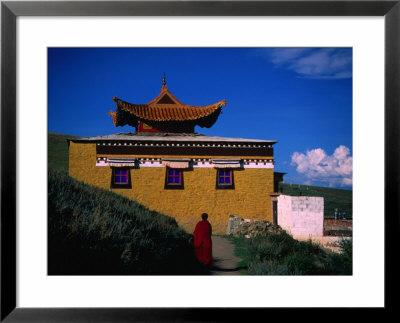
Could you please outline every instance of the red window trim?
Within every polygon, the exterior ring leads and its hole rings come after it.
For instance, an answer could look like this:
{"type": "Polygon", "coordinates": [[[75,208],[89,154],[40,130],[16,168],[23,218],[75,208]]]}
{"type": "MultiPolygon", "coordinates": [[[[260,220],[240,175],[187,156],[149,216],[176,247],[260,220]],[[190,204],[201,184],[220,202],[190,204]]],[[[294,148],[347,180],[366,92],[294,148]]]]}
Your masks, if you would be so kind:
{"type": "Polygon", "coordinates": [[[165,183],[169,186],[181,186],[182,184],[182,170],[180,169],[171,168],[167,168],[167,183],[165,183]],[[172,182],[172,184],[169,180],[171,177],[176,178],[177,176],[179,179],[179,183],[175,183],[175,181],[172,182]],[[173,175],[171,176],[169,173],[172,169],[174,172],[178,172],[178,176],[177,175],[173,175]]]}
{"type": "Polygon", "coordinates": [[[113,168],[113,184],[116,185],[129,185],[129,169],[123,169],[113,168]],[[116,179],[118,177],[121,179],[125,178],[125,181],[123,181],[117,182],[116,179]],[[116,174],[116,172],[117,170],[125,172],[125,174],[116,174]]]}
{"type": "Polygon", "coordinates": [[[221,186],[232,186],[233,184],[232,179],[232,175],[233,171],[230,169],[218,169],[218,185],[221,186]],[[228,172],[229,172],[229,176],[224,176],[226,175],[221,176],[221,171],[228,172]],[[221,178],[225,178],[223,179],[229,178],[229,183],[225,183],[227,182],[225,180],[224,183],[221,183],[221,178]]]}

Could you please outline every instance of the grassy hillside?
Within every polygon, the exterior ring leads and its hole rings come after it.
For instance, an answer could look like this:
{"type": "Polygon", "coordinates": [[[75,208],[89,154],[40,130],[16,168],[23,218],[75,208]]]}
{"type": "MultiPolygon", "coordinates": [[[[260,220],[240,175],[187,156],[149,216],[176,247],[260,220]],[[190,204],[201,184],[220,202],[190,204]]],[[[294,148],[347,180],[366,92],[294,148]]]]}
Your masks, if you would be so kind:
{"type": "Polygon", "coordinates": [[[63,171],[68,171],[68,148],[67,139],[80,138],[77,136],[66,135],[49,132],[48,135],[48,165],[53,168],[57,170],[63,171]]]}
{"type": "Polygon", "coordinates": [[[340,254],[325,251],[319,245],[314,243],[310,240],[305,242],[298,241],[284,231],[249,238],[229,236],[228,237],[235,245],[235,254],[243,260],[238,265],[247,269],[242,270],[242,274],[253,275],[352,275],[352,240],[343,240],[339,242],[340,250],[340,254]]]}
{"type": "Polygon", "coordinates": [[[49,167],[48,182],[48,274],[53,275],[110,275],[155,274],[161,275],[186,274],[201,274],[202,270],[195,259],[192,244],[192,236],[179,227],[174,219],[150,210],[131,200],[106,190],[88,185],[73,179],[64,172],[58,172],[49,167]]]}
{"type": "Polygon", "coordinates": [[[280,183],[278,191],[286,195],[297,196],[301,195],[304,196],[313,196],[324,197],[324,218],[334,218],[335,207],[342,211],[345,210],[347,214],[348,219],[352,218],[352,190],[347,190],[330,188],[313,186],[302,185],[294,184],[286,184],[280,183]]]}

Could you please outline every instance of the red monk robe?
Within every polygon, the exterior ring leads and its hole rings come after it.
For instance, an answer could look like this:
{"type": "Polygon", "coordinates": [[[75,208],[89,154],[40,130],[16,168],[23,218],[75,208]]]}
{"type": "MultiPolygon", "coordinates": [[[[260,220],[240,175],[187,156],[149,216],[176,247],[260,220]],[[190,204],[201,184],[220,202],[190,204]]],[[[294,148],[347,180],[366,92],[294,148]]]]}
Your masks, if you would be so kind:
{"type": "Polygon", "coordinates": [[[205,220],[203,215],[203,220],[197,223],[194,232],[194,240],[195,254],[198,260],[202,263],[207,265],[212,263],[212,243],[211,239],[212,229],[211,224],[207,220],[206,216],[205,220]]]}

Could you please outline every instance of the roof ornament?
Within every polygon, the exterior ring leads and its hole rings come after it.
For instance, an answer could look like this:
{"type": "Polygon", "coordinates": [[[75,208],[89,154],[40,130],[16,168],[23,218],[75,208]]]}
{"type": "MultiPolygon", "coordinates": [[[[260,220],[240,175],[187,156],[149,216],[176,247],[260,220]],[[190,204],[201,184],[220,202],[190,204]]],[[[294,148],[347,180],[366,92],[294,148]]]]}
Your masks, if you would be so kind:
{"type": "MultiPolygon", "coordinates": [[[[181,102],[168,90],[166,82],[166,75],[165,71],[163,74],[161,91],[153,100],[145,104],[135,104],[124,101],[116,97],[113,98],[116,104],[116,111],[109,113],[115,126],[120,126],[129,125],[138,129],[138,120],[143,123],[160,131],[175,133],[194,133],[194,128],[196,125],[209,128],[216,122],[223,106],[227,104],[225,100],[220,101],[206,106],[199,106],[187,105],[181,102]]],[[[142,130],[138,130],[140,133],[142,130]]]]}
{"type": "Polygon", "coordinates": [[[165,71],[163,74],[162,88],[165,88],[166,86],[166,82],[165,71]]]}

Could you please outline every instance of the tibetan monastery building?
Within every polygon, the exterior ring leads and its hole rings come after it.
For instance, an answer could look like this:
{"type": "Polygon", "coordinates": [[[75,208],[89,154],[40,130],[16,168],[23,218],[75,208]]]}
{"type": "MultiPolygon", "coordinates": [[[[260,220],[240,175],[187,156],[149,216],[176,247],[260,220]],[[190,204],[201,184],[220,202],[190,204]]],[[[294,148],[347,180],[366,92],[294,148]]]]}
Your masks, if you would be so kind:
{"type": "Polygon", "coordinates": [[[213,233],[226,233],[230,214],[253,220],[272,220],[272,203],[274,188],[274,172],[273,145],[276,141],[207,136],[195,133],[195,126],[210,127],[216,122],[221,111],[226,104],[225,100],[206,106],[195,106],[183,104],[167,88],[164,78],[160,94],[148,104],[133,104],[114,97],[117,111],[109,113],[115,126],[131,125],[137,130],[133,133],[126,133],[69,140],[69,175],[86,183],[98,186],[133,199],[152,210],[174,217],[180,225],[192,233],[202,213],[206,211],[213,226],[213,233]]]}

